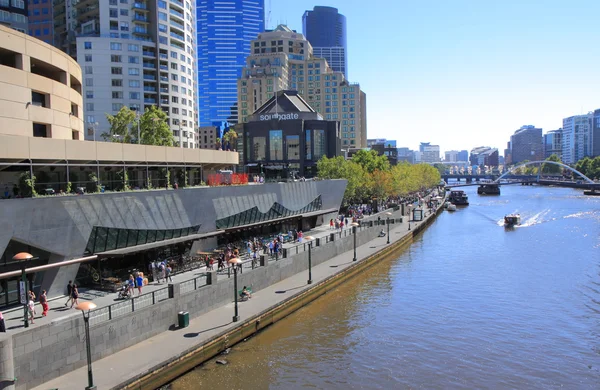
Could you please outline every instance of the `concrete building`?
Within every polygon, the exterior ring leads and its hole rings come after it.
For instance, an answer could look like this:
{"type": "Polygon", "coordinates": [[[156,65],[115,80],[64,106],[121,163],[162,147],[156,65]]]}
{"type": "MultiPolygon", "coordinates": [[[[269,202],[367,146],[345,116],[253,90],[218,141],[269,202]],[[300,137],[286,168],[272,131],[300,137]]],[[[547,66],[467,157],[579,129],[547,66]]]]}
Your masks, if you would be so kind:
{"type": "Polygon", "coordinates": [[[53,3],[49,0],[44,1],[42,0],[29,0],[28,7],[28,23],[29,35],[41,40],[49,44],[54,44],[53,10],[53,3]]]}
{"type": "Polygon", "coordinates": [[[411,164],[415,163],[415,152],[406,147],[400,147],[398,148],[397,149],[397,161],[400,162],[407,162],[411,164]]]}
{"type": "Polygon", "coordinates": [[[458,158],[458,154],[459,152],[455,150],[451,150],[453,151],[446,151],[445,154],[444,162],[450,163],[459,161],[458,158]]]}
{"type": "Polygon", "coordinates": [[[28,29],[28,4],[27,0],[0,0],[0,25],[10,27],[20,32],[27,33],[28,29]]]}
{"type": "Polygon", "coordinates": [[[199,133],[199,149],[216,149],[216,139],[219,138],[219,128],[216,126],[206,126],[204,127],[200,127],[198,131],[199,133]]]}
{"type": "Polygon", "coordinates": [[[560,159],[562,155],[562,128],[557,130],[553,130],[548,132],[544,135],[544,158],[548,158],[552,155],[557,155],[560,159]]]}
{"type": "Polygon", "coordinates": [[[592,156],[596,157],[600,155],[600,109],[596,109],[593,114],[592,133],[592,156]]]}
{"type": "Polygon", "coordinates": [[[57,46],[76,58],[83,71],[84,104],[86,111],[86,122],[92,124],[98,123],[96,131],[86,134],[86,139],[93,140],[93,134],[109,132],[109,125],[105,114],[115,114],[121,107],[126,106],[141,113],[151,106],[158,106],[168,115],[168,124],[173,132],[174,142],[181,142],[183,148],[198,148],[197,122],[195,6],[195,0],[183,2],[176,0],[87,0],[76,2],[54,2],[55,39],[57,46]]]}
{"type": "Polygon", "coordinates": [[[504,149],[504,164],[507,165],[511,165],[512,163],[512,152],[511,141],[507,142],[507,147],[508,148],[504,149]]]}
{"type": "Polygon", "coordinates": [[[243,160],[247,173],[264,175],[268,179],[291,179],[299,177],[312,177],[316,175],[316,164],[323,157],[331,158],[341,155],[341,142],[339,122],[326,120],[317,112],[295,91],[280,91],[249,118],[248,122],[238,125],[243,138],[243,160]]]}
{"type": "Polygon", "coordinates": [[[326,59],[329,65],[334,71],[343,73],[346,79],[348,76],[348,72],[346,28],[346,17],[338,12],[337,8],[322,6],[315,6],[312,11],[306,10],[303,16],[303,33],[307,40],[311,43],[315,57],[326,59]]]}
{"type": "Polygon", "coordinates": [[[492,167],[498,167],[499,163],[499,154],[497,148],[486,147],[478,147],[471,150],[470,159],[470,165],[474,166],[485,167],[483,166],[492,167]]]}
{"type": "Polygon", "coordinates": [[[238,81],[238,105],[243,122],[278,91],[285,90],[296,90],[318,112],[327,120],[341,121],[343,147],[362,148],[367,146],[366,109],[366,95],[360,89],[360,85],[348,82],[342,72],[336,72],[330,67],[325,59],[314,57],[312,47],[303,35],[290,30],[287,26],[280,25],[275,30],[259,34],[252,42],[253,54],[247,58],[247,64],[242,76],[238,81]]]}
{"type": "Polygon", "coordinates": [[[371,148],[375,145],[384,145],[385,147],[396,148],[397,146],[397,141],[395,140],[388,140],[384,138],[379,138],[377,139],[367,139],[367,148],[371,148]]]}
{"type": "Polygon", "coordinates": [[[544,159],[543,144],[542,129],[531,125],[523,126],[512,135],[510,143],[511,147],[511,164],[517,164],[523,161],[536,161],[544,159]]]}
{"type": "Polygon", "coordinates": [[[566,164],[575,164],[580,160],[587,156],[592,156],[593,150],[593,133],[592,128],[593,124],[594,112],[583,115],[576,115],[563,119],[562,136],[562,161],[566,164]]]}
{"type": "Polygon", "coordinates": [[[441,161],[440,156],[440,149],[439,145],[432,145],[429,143],[422,142],[419,148],[420,156],[418,156],[419,162],[428,163],[436,163],[441,161]]]}
{"type": "Polygon", "coordinates": [[[238,123],[238,112],[237,108],[238,98],[237,80],[241,75],[246,63],[246,57],[251,54],[251,40],[265,30],[264,0],[230,0],[226,2],[215,0],[196,0],[197,22],[198,84],[199,110],[199,123],[201,127],[212,126],[219,122],[227,121],[231,123],[238,123]]]}

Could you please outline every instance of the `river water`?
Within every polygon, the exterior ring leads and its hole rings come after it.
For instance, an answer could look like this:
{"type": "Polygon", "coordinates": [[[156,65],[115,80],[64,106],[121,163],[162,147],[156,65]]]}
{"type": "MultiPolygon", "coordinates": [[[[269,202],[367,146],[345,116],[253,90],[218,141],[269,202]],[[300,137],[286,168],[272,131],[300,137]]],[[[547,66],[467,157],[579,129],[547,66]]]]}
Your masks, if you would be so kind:
{"type": "Polygon", "coordinates": [[[502,196],[478,197],[474,187],[467,187],[471,205],[453,213],[445,212],[408,248],[376,265],[361,275],[231,350],[230,355],[218,357],[229,362],[227,366],[217,365],[213,359],[169,385],[172,390],[211,389],[397,389],[412,388],[435,389],[600,389],[600,197],[584,197],[579,190],[514,185],[502,187],[502,196]],[[503,215],[518,211],[522,217],[522,226],[507,231],[502,225],[503,215]]]}

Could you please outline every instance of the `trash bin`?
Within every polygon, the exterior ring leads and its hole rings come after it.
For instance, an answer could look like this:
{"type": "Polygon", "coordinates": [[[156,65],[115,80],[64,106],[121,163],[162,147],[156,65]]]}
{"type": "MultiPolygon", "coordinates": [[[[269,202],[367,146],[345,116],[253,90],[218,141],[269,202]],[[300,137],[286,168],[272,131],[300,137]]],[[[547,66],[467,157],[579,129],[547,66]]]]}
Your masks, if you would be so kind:
{"type": "Polygon", "coordinates": [[[189,326],[189,312],[186,312],[182,311],[178,313],[178,324],[179,328],[184,328],[189,326]]]}

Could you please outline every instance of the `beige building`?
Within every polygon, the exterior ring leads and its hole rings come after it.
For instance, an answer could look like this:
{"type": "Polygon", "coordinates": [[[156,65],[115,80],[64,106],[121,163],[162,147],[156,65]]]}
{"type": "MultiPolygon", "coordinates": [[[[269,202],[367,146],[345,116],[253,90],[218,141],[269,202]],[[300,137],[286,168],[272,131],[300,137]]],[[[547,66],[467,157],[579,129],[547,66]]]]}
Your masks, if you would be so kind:
{"type": "Polygon", "coordinates": [[[61,51],[35,38],[0,25],[0,133],[25,136],[79,140],[83,138],[83,127],[81,69],[73,59],[61,51]]]}
{"type": "Polygon", "coordinates": [[[126,181],[129,187],[147,188],[149,181],[154,188],[177,182],[179,186],[197,184],[205,178],[206,173],[238,164],[238,154],[234,152],[102,142],[84,141],[81,84],[82,73],[78,64],[69,56],[57,49],[37,39],[0,25],[0,181],[1,197],[12,197],[20,194],[20,175],[26,172],[36,176],[36,189],[38,193],[48,194],[81,188],[90,188],[90,183],[95,182],[108,190],[122,190],[126,181]]]}
{"type": "Polygon", "coordinates": [[[346,80],[343,73],[333,71],[325,59],[314,57],[312,47],[303,35],[290,30],[287,26],[280,25],[273,31],[262,33],[251,43],[251,54],[247,59],[247,65],[238,81],[238,109],[241,122],[246,122],[250,116],[279,90],[297,90],[311,106],[327,120],[339,121],[342,133],[342,147],[366,147],[367,141],[366,108],[366,94],[360,89],[360,85],[346,80]]]}

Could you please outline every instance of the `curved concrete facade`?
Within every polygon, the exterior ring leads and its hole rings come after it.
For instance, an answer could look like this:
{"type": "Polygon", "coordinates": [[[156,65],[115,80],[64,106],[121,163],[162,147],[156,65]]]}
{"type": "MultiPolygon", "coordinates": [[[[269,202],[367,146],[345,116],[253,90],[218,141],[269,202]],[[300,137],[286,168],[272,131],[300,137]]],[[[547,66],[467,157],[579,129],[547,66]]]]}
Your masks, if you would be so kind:
{"type": "Polygon", "coordinates": [[[37,39],[0,25],[0,133],[12,135],[78,140],[83,140],[83,120],[81,86],[82,74],[79,65],[65,53],[37,39]]]}

